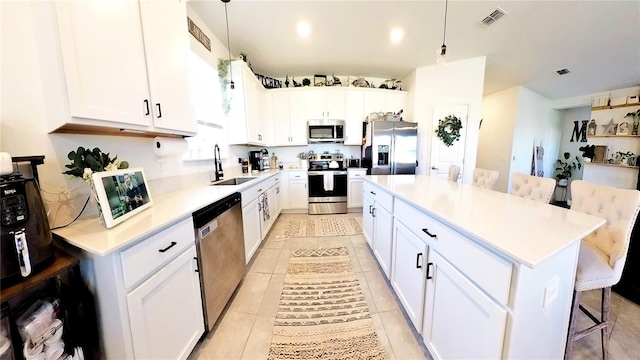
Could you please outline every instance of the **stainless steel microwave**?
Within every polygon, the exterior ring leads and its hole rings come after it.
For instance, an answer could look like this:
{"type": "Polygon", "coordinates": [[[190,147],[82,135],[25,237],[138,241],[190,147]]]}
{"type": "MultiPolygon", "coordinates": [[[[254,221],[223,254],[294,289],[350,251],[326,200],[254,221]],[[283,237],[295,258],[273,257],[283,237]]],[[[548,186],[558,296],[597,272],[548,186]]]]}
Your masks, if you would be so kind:
{"type": "Polygon", "coordinates": [[[308,120],[308,143],[344,143],[345,120],[337,120],[321,119],[319,120],[308,120]]]}

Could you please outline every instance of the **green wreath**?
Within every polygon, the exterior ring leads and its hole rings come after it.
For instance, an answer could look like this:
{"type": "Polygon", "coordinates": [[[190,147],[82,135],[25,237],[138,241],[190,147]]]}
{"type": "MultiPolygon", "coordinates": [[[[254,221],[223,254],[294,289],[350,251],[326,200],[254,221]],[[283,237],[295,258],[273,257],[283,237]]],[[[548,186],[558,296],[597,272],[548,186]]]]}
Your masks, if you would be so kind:
{"type": "Polygon", "coordinates": [[[459,141],[461,136],[460,129],[462,129],[462,125],[461,120],[454,115],[448,115],[443,120],[441,119],[435,132],[447,147],[452,146],[454,141],[459,141]]]}

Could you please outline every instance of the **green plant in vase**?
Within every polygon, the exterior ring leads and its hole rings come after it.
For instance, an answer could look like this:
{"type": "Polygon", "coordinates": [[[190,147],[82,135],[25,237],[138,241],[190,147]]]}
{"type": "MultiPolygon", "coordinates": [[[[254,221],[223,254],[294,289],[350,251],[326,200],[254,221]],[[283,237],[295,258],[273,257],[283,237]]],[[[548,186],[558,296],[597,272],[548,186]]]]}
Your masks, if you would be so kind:
{"type": "Polygon", "coordinates": [[[572,176],[574,170],[581,169],[582,165],[579,159],[576,155],[575,158],[575,162],[572,158],[570,161],[571,155],[568,151],[563,153],[563,158],[556,161],[556,173],[555,177],[560,185],[567,185],[568,181],[572,176]]]}
{"type": "Polygon", "coordinates": [[[221,87],[222,97],[222,105],[224,113],[226,114],[230,111],[231,105],[231,96],[228,91],[228,89],[230,82],[228,76],[230,69],[230,61],[227,59],[218,59],[218,70],[219,82],[221,87]]]}
{"type": "Polygon", "coordinates": [[[638,109],[638,110],[634,112],[630,112],[625,115],[624,118],[630,117],[632,119],[633,123],[633,130],[632,135],[638,135],[638,128],[640,121],[640,109],[638,109]]]}

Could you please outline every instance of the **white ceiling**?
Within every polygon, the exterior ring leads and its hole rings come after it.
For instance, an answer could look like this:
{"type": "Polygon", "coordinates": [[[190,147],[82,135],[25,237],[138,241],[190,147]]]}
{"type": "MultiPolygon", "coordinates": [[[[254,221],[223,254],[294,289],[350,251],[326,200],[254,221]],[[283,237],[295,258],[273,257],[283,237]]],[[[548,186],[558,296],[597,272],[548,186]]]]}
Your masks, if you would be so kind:
{"type": "MultiPolygon", "coordinates": [[[[640,1],[467,1],[449,0],[446,40],[449,61],[487,56],[484,95],[518,85],[522,85],[552,100],[590,94],[640,85],[640,1]],[[509,14],[488,27],[483,27],[480,21],[499,6],[509,14]],[[571,72],[563,76],[556,75],[555,71],[567,67],[571,72]]],[[[233,0],[227,4],[232,54],[246,53],[254,71],[272,77],[330,74],[403,79],[417,67],[435,64],[443,38],[444,0],[432,1],[266,1],[233,0]],[[311,37],[303,39],[296,34],[296,25],[302,19],[311,23],[311,37]],[[402,43],[395,45],[389,42],[390,29],[398,26],[404,28],[405,34],[402,43]]],[[[222,42],[226,43],[224,4],[219,0],[191,0],[189,4],[222,42]]]]}

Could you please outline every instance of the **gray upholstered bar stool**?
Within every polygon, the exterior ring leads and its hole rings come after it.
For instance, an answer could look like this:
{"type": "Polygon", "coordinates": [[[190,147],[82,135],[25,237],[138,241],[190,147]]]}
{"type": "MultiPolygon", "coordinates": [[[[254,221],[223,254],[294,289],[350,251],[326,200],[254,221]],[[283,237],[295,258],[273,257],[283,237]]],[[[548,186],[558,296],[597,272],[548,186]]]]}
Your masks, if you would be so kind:
{"type": "Polygon", "coordinates": [[[457,182],[459,177],[460,177],[460,166],[453,164],[449,166],[448,178],[446,178],[450,181],[457,182]]]}
{"type": "Polygon", "coordinates": [[[511,194],[524,198],[542,202],[549,203],[554,192],[556,183],[554,179],[533,176],[518,172],[515,172],[512,176],[512,183],[511,194]]]}
{"type": "Polygon", "coordinates": [[[489,189],[494,189],[496,183],[500,173],[496,170],[488,170],[480,168],[475,168],[473,172],[473,180],[472,185],[478,187],[489,189]]]}
{"type": "Polygon", "coordinates": [[[571,209],[607,219],[606,223],[581,241],[567,342],[565,353],[565,359],[569,358],[573,342],[596,331],[601,330],[602,349],[603,358],[608,360],[608,342],[611,331],[610,317],[611,301],[611,287],[619,282],[626,259],[632,230],[640,208],[640,192],[636,190],[627,190],[589,183],[581,180],[574,180],[571,184],[571,190],[572,200],[571,209]],[[583,291],[601,289],[602,293],[601,304],[601,319],[597,318],[579,304],[583,291]],[[582,310],[596,324],[579,332],[576,328],[576,319],[579,313],[578,309],[582,310]]]}

